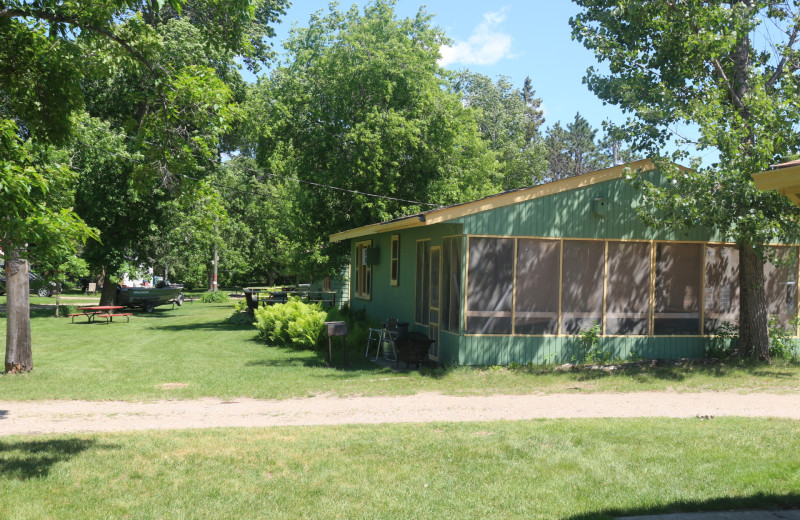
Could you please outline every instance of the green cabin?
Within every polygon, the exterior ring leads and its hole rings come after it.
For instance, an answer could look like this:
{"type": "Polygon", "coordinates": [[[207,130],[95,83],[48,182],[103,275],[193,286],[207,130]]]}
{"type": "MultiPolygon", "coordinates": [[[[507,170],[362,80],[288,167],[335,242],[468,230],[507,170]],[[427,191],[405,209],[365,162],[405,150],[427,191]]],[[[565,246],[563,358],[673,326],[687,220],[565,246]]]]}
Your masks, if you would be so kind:
{"type": "MultiPolygon", "coordinates": [[[[561,363],[579,359],[582,348],[579,334],[597,324],[601,329],[600,348],[620,358],[702,358],[715,331],[725,322],[737,324],[739,311],[738,250],[703,228],[680,232],[657,231],[642,224],[635,212],[639,194],[624,177],[632,170],[659,180],[661,176],[650,160],[643,160],[529,188],[513,190],[470,202],[420,213],[331,235],[330,241],[351,241],[350,305],[381,321],[393,316],[436,341],[429,356],[440,364],[487,365],[561,363]]],[[[765,265],[769,311],[786,328],[798,311],[796,245],[776,245],[777,256],[786,260],[765,265]]]]}

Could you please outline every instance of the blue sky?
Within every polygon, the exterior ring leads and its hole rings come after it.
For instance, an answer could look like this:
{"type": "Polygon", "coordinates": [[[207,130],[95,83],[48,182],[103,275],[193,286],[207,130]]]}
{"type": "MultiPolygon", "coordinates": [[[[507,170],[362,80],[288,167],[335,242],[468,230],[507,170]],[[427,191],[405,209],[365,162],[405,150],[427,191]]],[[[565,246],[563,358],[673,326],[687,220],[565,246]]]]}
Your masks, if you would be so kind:
{"type": "MultiPolygon", "coordinates": [[[[537,96],[542,98],[547,126],[557,121],[567,124],[578,111],[596,128],[600,128],[603,120],[610,119],[620,122],[625,119],[618,108],[602,104],[581,82],[587,68],[596,63],[592,54],[571,38],[568,18],[579,11],[576,5],[566,0],[498,3],[469,0],[430,0],[424,3],[417,0],[398,0],[395,9],[398,17],[413,17],[423,4],[427,12],[434,15],[433,22],[444,30],[454,42],[452,49],[444,49],[442,65],[454,70],[468,69],[496,79],[499,75],[508,76],[516,87],[520,88],[526,76],[530,76],[537,96]]],[[[277,42],[285,40],[293,23],[306,27],[311,13],[321,10],[328,11],[328,3],[323,0],[301,0],[293,2],[281,24],[276,26],[277,42]]],[[[354,2],[340,2],[339,10],[346,10],[354,2]]],[[[364,0],[355,3],[363,7],[364,0]]]]}
{"type": "MultiPolygon", "coordinates": [[[[442,50],[443,65],[452,70],[468,69],[496,79],[500,75],[506,75],[517,88],[521,88],[525,78],[530,75],[537,97],[542,98],[547,128],[558,121],[565,125],[573,120],[576,112],[580,112],[598,132],[601,138],[603,121],[624,122],[626,117],[617,106],[605,105],[582,83],[587,67],[594,66],[603,69],[597,62],[592,53],[571,38],[570,18],[581,10],[569,0],[544,1],[540,0],[514,1],[497,3],[473,0],[430,0],[424,3],[419,0],[397,0],[395,8],[398,17],[414,17],[421,6],[433,16],[433,23],[442,28],[454,44],[442,50]]],[[[287,38],[292,24],[307,26],[310,15],[319,10],[328,11],[328,3],[324,0],[298,0],[287,10],[287,14],[276,28],[276,49],[281,50],[279,43],[287,38]]],[[[340,2],[339,10],[347,10],[354,2],[340,2]]],[[[357,0],[356,4],[363,7],[367,0],[357,0]]],[[[715,158],[706,151],[705,161],[715,158]]],[[[692,134],[684,127],[681,132],[692,134]]]]}

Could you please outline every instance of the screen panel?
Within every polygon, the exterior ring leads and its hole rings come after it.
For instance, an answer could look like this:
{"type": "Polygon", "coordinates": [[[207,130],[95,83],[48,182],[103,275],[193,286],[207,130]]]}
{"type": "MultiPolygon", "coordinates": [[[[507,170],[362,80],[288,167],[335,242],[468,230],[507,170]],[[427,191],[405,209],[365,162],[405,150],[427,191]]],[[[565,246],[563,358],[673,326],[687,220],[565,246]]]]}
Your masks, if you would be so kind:
{"type": "Polygon", "coordinates": [[[656,271],[654,325],[654,334],[659,335],[700,335],[700,294],[703,260],[703,244],[659,243],[656,246],[656,271]]]}
{"type": "Polygon", "coordinates": [[[649,243],[626,242],[608,242],[608,272],[606,306],[606,335],[647,335],[649,330],[651,267],[651,247],[649,243]]]}
{"type": "Polygon", "coordinates": [[[563,246],[561,312],[562,319],[561,328],[561,334],[577,334],[592,327],[593,325],[602,323],[604,283],[604,269],[605,243],[601,241],[575,240],[563,240],[563,246]]]}
{"type": "Polygon", "coordinates": [[[513,292],[513,276],[514,240],[509,238],[494,238],[472,237],[469,240],[469,253],[467,299],[467,332],[473,334],[511,334],[512,330],[511,324],[513,292]]]}
{"type": "Polygon", "coordinates": [[[560,242],[555,240],[519,239],[517,246],[517,263],[515,321],[515,334],[558,334],[559,281],[560,257],[560,242]]]}

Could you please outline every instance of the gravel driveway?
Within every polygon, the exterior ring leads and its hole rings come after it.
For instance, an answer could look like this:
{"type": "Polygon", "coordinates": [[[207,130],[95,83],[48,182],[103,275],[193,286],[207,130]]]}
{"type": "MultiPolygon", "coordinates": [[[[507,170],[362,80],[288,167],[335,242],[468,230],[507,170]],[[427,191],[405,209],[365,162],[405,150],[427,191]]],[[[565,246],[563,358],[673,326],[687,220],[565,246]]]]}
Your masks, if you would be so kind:
{"type": "Polygon", "coordinates": [[[544,418],[661,417],[708,419],[717,416],[774,417],[800,419],[800,394],[777,394],[720,392],[683,393],[669,392],[639,392],[631,393],[464,396],[452,396],[435,393],[423,393],[407,396],[342,398],[327,396],[281,400],[263,400],[243,398],[226,401],[215,398],[142,402],[100,401],[0,401],[0,436],[35,434],[227,427],[249,427],[426,422],[444,422],[518,420],[544,418]]]}

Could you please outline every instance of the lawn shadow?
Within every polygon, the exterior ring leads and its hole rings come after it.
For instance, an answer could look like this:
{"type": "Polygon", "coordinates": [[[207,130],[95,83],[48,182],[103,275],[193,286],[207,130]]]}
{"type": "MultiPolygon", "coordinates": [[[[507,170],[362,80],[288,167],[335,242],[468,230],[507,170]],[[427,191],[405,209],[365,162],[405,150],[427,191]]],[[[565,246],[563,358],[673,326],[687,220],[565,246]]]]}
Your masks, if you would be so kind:
{"type": "Polygon", "coordinates": [[[679,501],[652,507],[621,509],[615,508],[602,511],[597,511],[566,517],[562,520],[588,520],[613,519],[621,517],[697,512],[725,512],[751,510],[781,511],[800,507],[800,493],[794,493],[783,495],[766,494],[760,493],[751,496],[739,497],[728,497],[705,500],[693,500],[679,501]]]}
{"type": "Polygon", "coordinates": [[[21,441],[16,442],[0,440],[0,479],[26,480],[48,476],[53,466],[61,462],[65,462],[87,450],[99,448],[106,449],[117,449],[112,445],[99,445],[96,440],[73,438],[69,439],[21,441]]]}
{"type": "MultiPolygon", "coordinates": [[[[247,362],[244,366],[282,367],[291,366],[303,366],[309,368],[320,368],[327,367],[328,360],[327,348],[314,350],[297,350],[289,347],[265,344],[263,340],[256,337],[251,340],[271,352],[278,353],[275,357],[268,359],[263,359],[247,362]]],[[[344,354],[342,349],[334,347],[332,351],[331,368],[345,372],[381,372],[385,368],[372,362],[348,348],[348,364],[344,363],[344,354]]]]}
{"type": "MultiPolygon", "coordinates": [[[[200,323],[178,324],[171,325],[169,324],[162,325],[158,323],[149,328],[168,331],[180,332],[182,331],[201,330],[232,331],[252,330],[254,334],[258,332],[252,325],[246,324],[239,324],[233,323],[227,320],[214,321],[200,323]]],[[[159,316],[159,318],[167,317],[169,316],[159,316]]]]}

